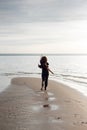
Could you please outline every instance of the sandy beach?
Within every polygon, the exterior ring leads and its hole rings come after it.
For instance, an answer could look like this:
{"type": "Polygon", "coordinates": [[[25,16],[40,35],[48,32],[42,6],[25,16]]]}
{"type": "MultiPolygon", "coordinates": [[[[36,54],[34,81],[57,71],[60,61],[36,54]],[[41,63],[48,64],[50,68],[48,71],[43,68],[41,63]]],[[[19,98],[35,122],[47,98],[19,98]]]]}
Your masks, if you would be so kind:
{"type": "Polygon", "coordinates": [[[39,78],[20,77],[18,78],[12,78],[11,83],[6,90],[1,93],[0,94],[0,130],[49,130],[87,130],[87,98],[77,91],[69,87],[55,81],[49,80],[49,84],[47,90],[48,91],[42,91],[40,90],[41,84],[41,79],[39,78]]]}

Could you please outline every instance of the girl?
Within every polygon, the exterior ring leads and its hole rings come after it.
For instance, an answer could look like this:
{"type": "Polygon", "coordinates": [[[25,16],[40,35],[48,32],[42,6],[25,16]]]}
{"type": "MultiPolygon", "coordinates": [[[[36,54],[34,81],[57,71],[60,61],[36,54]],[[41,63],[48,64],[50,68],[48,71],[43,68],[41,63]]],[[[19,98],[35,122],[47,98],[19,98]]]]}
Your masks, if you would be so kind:
{"type": "Polygon", "coordinates": [[[45,87],[45,91],[48,85],[48,84],[49,70],[53,75],[53,73],[49,68],[49,63],[47,62],[47,58],[48,57],[44,56],[40,59],[40,65],[37,66],[42,69],[42,85],[41,89],[42,91],[44,86],[45,87]]]}

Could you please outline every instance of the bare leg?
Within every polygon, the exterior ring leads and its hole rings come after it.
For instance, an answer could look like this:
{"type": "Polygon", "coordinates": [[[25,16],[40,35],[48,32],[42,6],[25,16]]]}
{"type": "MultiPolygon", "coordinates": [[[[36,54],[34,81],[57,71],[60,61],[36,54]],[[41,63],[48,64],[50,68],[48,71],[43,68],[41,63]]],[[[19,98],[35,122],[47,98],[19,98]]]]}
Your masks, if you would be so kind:
{"type": "Polygon", "coordinates": [[[44,84],[44,80],[42,80],[42,85],[41,90],[43,90],[44,84]]]}
{"type": "Polygon", "coordinates": [[[48,85],[48,75],[45,80],[45,91],[48,85]]]}

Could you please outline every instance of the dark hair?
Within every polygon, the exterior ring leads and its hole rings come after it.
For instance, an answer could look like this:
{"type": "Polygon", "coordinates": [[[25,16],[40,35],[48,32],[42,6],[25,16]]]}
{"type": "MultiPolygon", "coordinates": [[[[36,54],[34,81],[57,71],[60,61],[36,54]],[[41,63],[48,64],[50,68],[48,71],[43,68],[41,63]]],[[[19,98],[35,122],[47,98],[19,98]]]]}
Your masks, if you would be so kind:
{"type": "Polygon", "coordinates": [[[40,62],[41,64],[46,63],[47,63],[47,58],[48,57],[45,56],[41,57],[40,62]]]}

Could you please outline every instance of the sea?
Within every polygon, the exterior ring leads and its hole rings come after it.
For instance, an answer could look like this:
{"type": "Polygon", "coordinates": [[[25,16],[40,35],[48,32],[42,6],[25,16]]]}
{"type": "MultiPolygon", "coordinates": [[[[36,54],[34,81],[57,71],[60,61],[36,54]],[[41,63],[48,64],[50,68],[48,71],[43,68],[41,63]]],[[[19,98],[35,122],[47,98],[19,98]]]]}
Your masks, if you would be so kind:
{"type": "MultiPolygon", "coordinates": [[[[51,74],[50,72],[49,79],[54,80],[56,81],[64,84],[67,85],[72,88],[75,89],[85,96],[87,96],[87,55],[78,54],[45,54],[46,57],[47,55],[49,66],[49,67],[54,73],[55,74],[51,74]]],[[[10,83],[11,83],[11,79],[17,77],[36,77],[41,78],[41,70],[42,69],[38,68],[38,64],[40,63],[40,59],[42,55],[43,54],[0,54],[0,92],[2,92],[9,87],[10,83]]]]}

